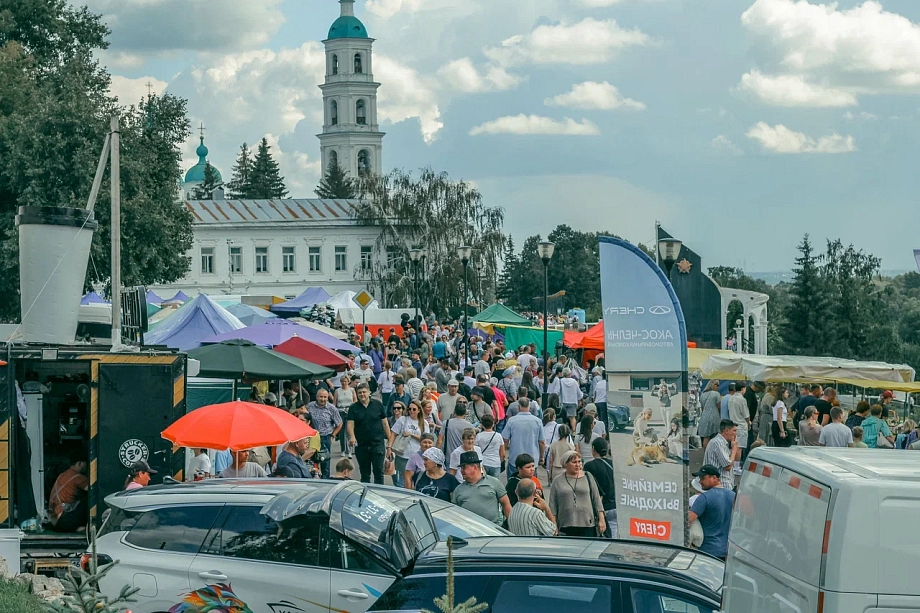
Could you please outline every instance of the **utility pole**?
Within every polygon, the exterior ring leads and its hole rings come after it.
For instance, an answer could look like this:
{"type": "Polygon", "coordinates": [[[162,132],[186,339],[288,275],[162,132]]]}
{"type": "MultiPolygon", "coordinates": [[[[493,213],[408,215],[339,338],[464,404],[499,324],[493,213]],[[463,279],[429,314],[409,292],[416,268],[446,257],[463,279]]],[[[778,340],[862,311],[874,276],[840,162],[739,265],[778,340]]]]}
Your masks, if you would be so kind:
{"type": "Polygon", "coordinates": [[[111,251],[111,282],[112,304],[112,346],[116,347],[122,343],[121,328],[121,273],[120,269],[121,261],[120,200],[120,143],[119,120],[118,116],[112,116],[111,121],[111,251]]]}

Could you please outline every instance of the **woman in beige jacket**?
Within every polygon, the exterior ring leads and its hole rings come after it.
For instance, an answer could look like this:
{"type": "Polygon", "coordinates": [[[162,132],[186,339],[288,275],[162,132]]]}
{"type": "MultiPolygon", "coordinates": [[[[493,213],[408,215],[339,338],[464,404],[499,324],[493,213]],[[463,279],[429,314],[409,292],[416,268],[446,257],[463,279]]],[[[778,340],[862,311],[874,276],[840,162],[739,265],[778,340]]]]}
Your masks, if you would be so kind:
{"type": "Polygon", "coordinates": [[[562,461],[563,455],[568,451],[575,450],[576,446],[571,431],[567,425],[560,425],[558,433],[559,439],[550,445],[547,462],[547,471],[551,482],[558,476],[565,472],[565,467],[562,461]]]}

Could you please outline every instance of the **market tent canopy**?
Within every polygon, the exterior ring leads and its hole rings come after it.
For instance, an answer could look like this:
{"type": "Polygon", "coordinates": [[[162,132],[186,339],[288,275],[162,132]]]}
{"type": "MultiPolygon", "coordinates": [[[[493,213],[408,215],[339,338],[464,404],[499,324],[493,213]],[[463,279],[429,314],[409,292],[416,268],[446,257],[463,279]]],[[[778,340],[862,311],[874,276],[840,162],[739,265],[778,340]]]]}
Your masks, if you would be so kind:
{"type": "Polygon", "coordinates": [[[160,311],[161,307],[151,303],[147,303],[147,313],[148,319],[160,311]]]}
{"type": "Polygon", "coordinates": [[[249,341],[235,339],[190,350],[188,356],[201,362],[199,376],[204,377],[235,379],[249,378],[274,380],[279,379],[327,379],[335,374],[332,370],[319,365],[301,360],[260,347],[249,341]]]}
{"type": "Polygon", "coordinates": [[[565,346],[571,349],[585,349],[604,350],[604,326],[602,321],[583,332],[571,331],[565,331],[563,341],[565,346]]]}
{"type": "Polygon", "coordinates": [[[531,326],[533,322],[515,312],[501,303],[496,303],[491,305],[470,320],[473,324],[477,323],[499,325],[508,325],[531,326]]]}
{"type": "MultiPolygon", "coordinates": [[[[511,349],[516,349],[524,345],[534,344],[537,348],[536,355],[542,356],[544,351],[543,344],[543,328],[516,326],[506,326],[502,329],[505,339],[505,346],[511,349]]],[[[550,347],[550,353],[553,354],[556,344],[563,339],[563,332],[559,330],[548,329],[547,339],[550,347]]]]}
{"type": "Polygon", "coordinates": [[[340,372],[348,368],[349,364],[348,360],[340,354],[311,341],[298,337],[292,338],[274,347],[274,351],[293,357],[323,366],[340,372]]]}
{"type": "Polygon", "coordinates": [[[321,287],[312,287],[307,289],[298,296],[290,300],[272,305],[270,308],[272,312],[281,313],[290,313],[299,314],[302,309],[309,308],[316,304],[327,302],[331,296],[328,292],[321,287]]]}
{"type": "Polygon", "coordinates": [[[262,308],[246,304],[236,303],[225,307],[228,311],[240,319],[246,327],[262,323],[267,320],[277,318],[276,315],[262,308]]]}
{"type": "Polygon", "coordinates": [[[110,304],[110,302],[105,300],[105,299],[94,291],[83,296],[81,300],[81,305],[98,304],[110,304]]]}
{"type": "Polygon", "coordinates": [[[291,317],[288,321],[297,323],[304,326],[309,327],[334,337],[335,338],[341,340],[345,340],[348,338],[348,334],[339,330],[334,329],[316,322],[310,321],[301,317],[291,317]]]}
{"type": "Polygon", "coordinates": [[[700,371],[704,363],[710,356],[717,355],[734,355],[733,350],[719,349],[708,349],[688,348],[688,371],[700,371]]]}
{"type": "Polygon", "coordinates": [[[171,298],[162,301],[164,302],[186,302],[190,299],[185,293],[180,290],[171,298]]]}
{"type": "Polygon", "coordinates": [[[244,328],[243,323],[237,318],[204,294],[199,294],[196,298],[175,311],[169,318],[164,320],[145,336],[145,345],[162,345],[183,351],[198,347],[202,339],[218,334],[244,328]]]}
{"type": "Polygon", "coordinates": [[[294,337],[304,338],[330,349],[359,353],[360,349],[323,332],[283,319],[278,318],[270,320],[260,324],[212,336],[202,339],[202,344],[212,344],[234,339],[242,339],[264,347],[274,347],[294,337]]]}
{"type": "Polygon", "coordinates": [[[151,290],[146,293],[146,302],[150,304],[161,304],[164,300],[151,290]]]}
{"type": "MultiPolygon", "coordinates": [[[[360,310],[360,306],[354,300],[357,293],[353,291],[343,291],[329,298],[326,302],[327,305],[331,307],[336,311],[340,309],[352,309],[356,308],[360,310]]],[[[379,309],[379,303],[374,299],[368,306],[368,310],[379,309]]]]}
{"type": "Polygon", "coordinates": [[[786,356],[768,356],[731,353],[711,355],[702,363],[701,370],[704,377],[724,379],[744,379],[754,381],[797,382],[840,382],[866,387],[873,387],[880,382],[882,386],[913,382],[916,373],[912,367],[902,364],[898,365],[879,362],[859,361],[830,357],[786,356]]]}

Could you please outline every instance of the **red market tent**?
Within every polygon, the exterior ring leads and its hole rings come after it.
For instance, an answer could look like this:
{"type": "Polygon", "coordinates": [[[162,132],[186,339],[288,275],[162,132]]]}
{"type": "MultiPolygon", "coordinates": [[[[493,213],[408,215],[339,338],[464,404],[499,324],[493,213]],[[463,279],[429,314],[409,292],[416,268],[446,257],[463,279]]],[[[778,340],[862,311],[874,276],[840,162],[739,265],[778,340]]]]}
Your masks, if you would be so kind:
{"type": "Polygon", "coordinates": [[[563,341],[565,346],[571,349],[583,349],[604,350],[604,327],[602,321],[584,332],[566,331],[563,336],[563,341]]]}
{"type": "Polygon", "coordinates": [[[274,351],[338,371],[344,371],[348,366],[348,360],[337,352],[300,337],[293,337],[288,340],[273,347],[274,351]]]}

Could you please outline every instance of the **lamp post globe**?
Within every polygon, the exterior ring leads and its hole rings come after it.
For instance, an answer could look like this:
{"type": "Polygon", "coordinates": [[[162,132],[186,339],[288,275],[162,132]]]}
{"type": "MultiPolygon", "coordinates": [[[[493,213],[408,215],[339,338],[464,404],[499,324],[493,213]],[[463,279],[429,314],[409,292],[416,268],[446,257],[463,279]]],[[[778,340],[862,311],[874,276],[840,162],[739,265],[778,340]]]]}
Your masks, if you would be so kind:
{"type": "Polygon", "coordinates": [[[658,240],[658,254],[660,262],[664,264],[666,272],[669,278],[672,268],[678,257],[682,248],[682,241],[674,238],[666,238],[658,240]]]}

